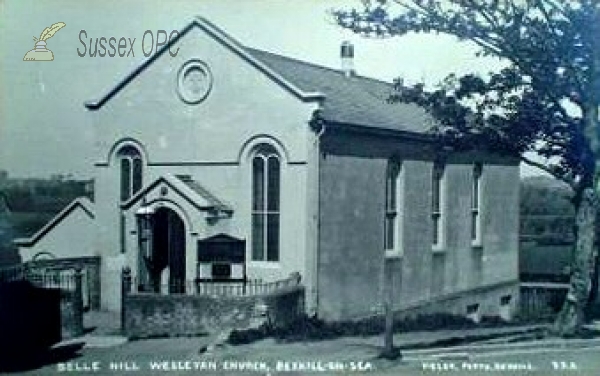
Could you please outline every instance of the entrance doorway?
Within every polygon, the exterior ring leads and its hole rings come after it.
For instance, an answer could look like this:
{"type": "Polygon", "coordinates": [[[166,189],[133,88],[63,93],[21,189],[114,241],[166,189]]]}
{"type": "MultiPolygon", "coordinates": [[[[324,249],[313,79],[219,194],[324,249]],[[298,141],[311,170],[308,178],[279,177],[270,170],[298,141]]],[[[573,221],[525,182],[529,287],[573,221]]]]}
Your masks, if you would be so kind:
{"type": "Polygon", "coordinates": [[[185,227],[183,221],[175,211],[164,207],[156,210],[152,217],[152,222],[151,273],[155,292],[181,293],[185,293],[185,271],[186,267],[185,246],[185,227]]]}

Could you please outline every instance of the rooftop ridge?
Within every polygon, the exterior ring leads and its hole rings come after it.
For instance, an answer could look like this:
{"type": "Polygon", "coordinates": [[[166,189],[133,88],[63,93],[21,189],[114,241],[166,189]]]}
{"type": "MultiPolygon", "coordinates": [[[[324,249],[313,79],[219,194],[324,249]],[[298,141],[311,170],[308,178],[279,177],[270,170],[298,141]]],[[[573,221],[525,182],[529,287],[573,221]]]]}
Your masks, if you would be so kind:
{"type": "MultiPolygon", "coordinates": [[[[242,45],[245,50],[260,60],[260,57],[254,55],[255,53],[268,55],[284,60],[286,60],[292,63],[300,64],[311,67],[339,74],[341,76],[348,79],[354,79],[367,80],[375,82],[381,84],[392,86],[394,82],[388,82],[383,80],[368,76],[361,75],[356,73],[347,78],[342,70],[311,62],[303,60],[299,58],[292,57],[268,51],[253,47],[242,45]]],[[[267,61],[264,63],[268,65],[267,61]]]]}

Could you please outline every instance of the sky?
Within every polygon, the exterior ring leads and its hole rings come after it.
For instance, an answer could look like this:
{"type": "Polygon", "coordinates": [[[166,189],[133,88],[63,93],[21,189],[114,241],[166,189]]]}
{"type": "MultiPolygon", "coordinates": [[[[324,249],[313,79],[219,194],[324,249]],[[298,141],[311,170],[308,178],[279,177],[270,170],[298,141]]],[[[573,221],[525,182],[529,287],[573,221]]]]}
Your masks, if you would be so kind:
{"type": "MultiPolygon", "coordinates": [[[[503,66],[501,61],[491,58],[477,58],[473,46],[444,35],[413,35],[393,39],[365,38],[335,26],[328,14],[330,9],[360,7],[360,0],[197,0],[193,1],[123,0],[86,1],[76,0],[0,0],[0,169],[7,169],[12,177],[47,177],[54,173],[69,174],[79,178],[91,178],[93,173],[90,151],[93,144],[92,130],[86,116],[85,102],[99,98],[121,79],[146,59],[141,50],[141,41],[145,31],[150,30],[155,37],[157,30],[181,30],[196,16],[205,17],[244,45],[334,68],[340,68],[339,47],[342,41],[349,40],[355,45],[355,68],[359,74],[389,81],[402,76],[407,83],[423,82],[432,86],[450,73],[488,72],[503,66]],[[116,37],[136,38],[134,56],[116,57],[102,57],[78,56],[84,49],[79,39],[81,30],[85,30],[87,38],[116,37]],[[63,22],[67,25],[47,41],[47,47],[55,53],[53,62],[24,62],[23,57],[35,44],[34,37],[39,37],[44,28],[58,22],[63,22]]],[[[525,169],[523,174],[533,174],[533,170],[525,169]]]]}

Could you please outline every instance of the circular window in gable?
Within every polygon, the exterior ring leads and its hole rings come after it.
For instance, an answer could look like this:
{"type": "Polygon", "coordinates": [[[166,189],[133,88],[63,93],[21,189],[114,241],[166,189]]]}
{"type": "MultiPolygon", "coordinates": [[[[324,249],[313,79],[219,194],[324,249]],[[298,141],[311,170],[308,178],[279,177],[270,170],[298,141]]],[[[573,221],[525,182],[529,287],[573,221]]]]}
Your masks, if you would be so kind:
{"type": "Polygon", "coordinates": [[[203,101],[208,95],[212,87],[212,75],[208,67],[204,62],[197,60],[192,60],[185,63],[178,72],[178,94],[183,101],[189,104],[197,104],[203,101]]]}

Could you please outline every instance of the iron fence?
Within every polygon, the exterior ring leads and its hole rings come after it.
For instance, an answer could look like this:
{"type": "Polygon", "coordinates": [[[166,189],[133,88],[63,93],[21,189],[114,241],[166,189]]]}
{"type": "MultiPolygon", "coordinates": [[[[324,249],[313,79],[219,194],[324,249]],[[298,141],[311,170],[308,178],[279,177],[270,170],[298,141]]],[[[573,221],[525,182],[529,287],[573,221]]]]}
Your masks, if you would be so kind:
{"type": "Polygon", "coordinates": [[[9,282],[14,281],[26,280],[26,268],[23,263],[18,265],[9,267],[0,268],[0,284],[9,282]]]}
{"type": "Polygon", "coordinates": [[[557,314],[563,303],[569,288],[569,284],[555,283],[521,283],[520,288],[520,316],[526,319],[539,319],[550,318],[557,314]]]}
{"type": "Polygon", "coordinates": [[[296,281],[291,276],[289,278],[272,282],[264,282],[261,280],[250,280],[246,282],[236,282],[232,283],[222,282],[205,282],[195,281],[195,293],[198,295],[209,295],[218,296],[222,295],[229,296],[249,296],[269,294],[283,288],[297,285],[296,281]]]}
{"type": "Polygon", "coordinates": [[[289,276],[288,278],[271,282],[265,282],[261,280],[254,280],[230,282],[218,282],[194,280],[178,281],[172,281],[168,284],[153,284],[143,283],[134,278],[132,282],[135,287],[135,292],[144,293],[177,294],[219,296],[254,296],[272,293],[281,289],[288,287],[297,286],[300,282],[299,277],[297,273],[289,276]]]}

